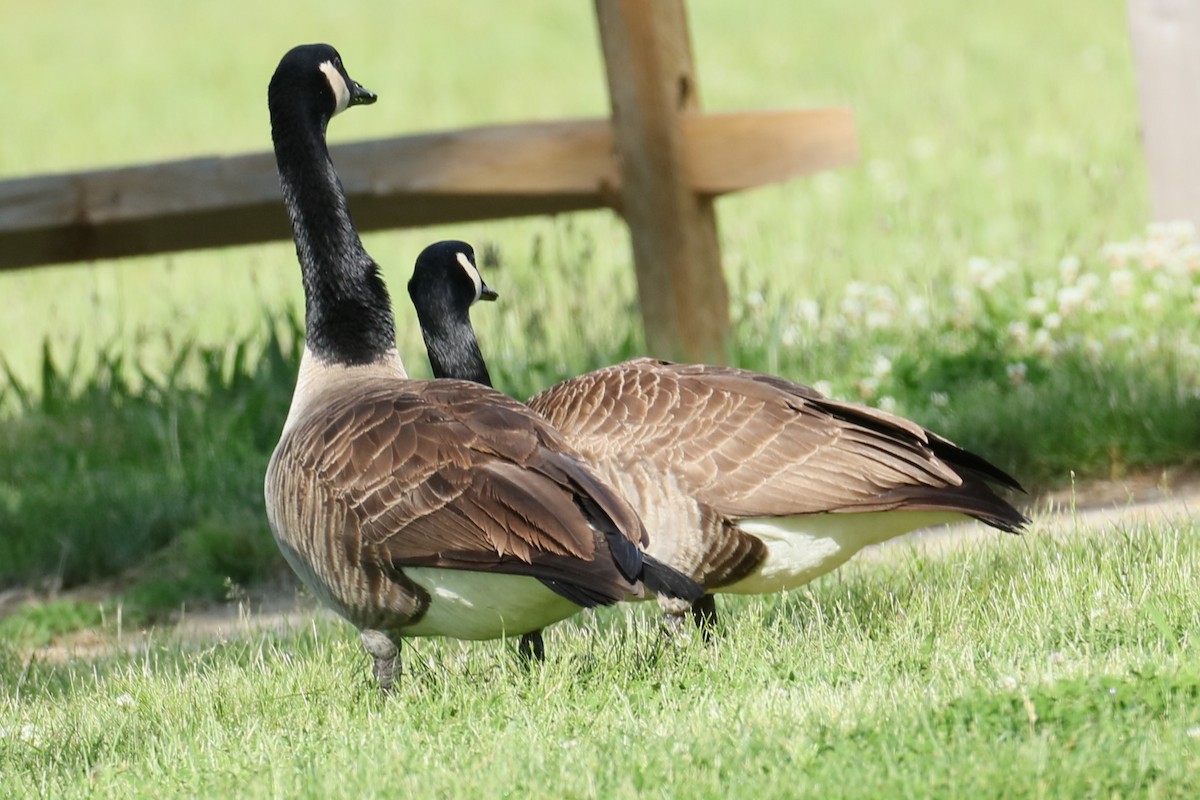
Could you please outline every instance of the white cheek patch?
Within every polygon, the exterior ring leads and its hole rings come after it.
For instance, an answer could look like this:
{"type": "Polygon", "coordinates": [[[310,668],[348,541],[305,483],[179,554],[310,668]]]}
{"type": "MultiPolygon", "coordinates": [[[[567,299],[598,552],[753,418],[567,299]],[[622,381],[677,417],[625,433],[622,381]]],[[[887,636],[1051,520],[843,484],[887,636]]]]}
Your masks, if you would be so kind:
{"type": "Polygon", "coordinates": [[[475,287],[475,302],[480,299],[482,291],[482,279],[478,270],[465,253],[460,252],[456,254],[457,260],[473,283],[475,287]]]}
{"type": "Polygon", "coordinates": [[[327,61],[320,64],[320,69],[325,75],[336,100],[334,115],[343,111],[348,107],[351,96],[349,88],[345,80],[341,74],[331,62],[327,61]]]}

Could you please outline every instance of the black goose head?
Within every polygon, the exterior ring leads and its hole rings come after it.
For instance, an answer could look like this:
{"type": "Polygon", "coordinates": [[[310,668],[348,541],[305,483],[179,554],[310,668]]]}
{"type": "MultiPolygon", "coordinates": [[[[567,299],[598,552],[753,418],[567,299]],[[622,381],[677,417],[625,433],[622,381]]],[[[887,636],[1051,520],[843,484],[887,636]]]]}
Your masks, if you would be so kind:
{"type": "Polygon", "coordinates": [[[478,300],[496,300],[497,294],[484,283],[475,262],[474,252],[470,245],[460,241],[442,241],[425,248],[417,259],[408,290],[418,317],[434,376],[472,381],[491,386],[491,380],[469,317],[469,309],[478,300]]]}
{"type": "Polygon", "coordinates": [[[317,118],[322,129],[333,116],[351,106],[372,104],[378,96],[350,78],[336,49],[326,43],[295,46],[283,56],[269,84],[268,96],[270,108],[299,106],[307,116],[317,118]]]}
{"type": "Polygon", "coordinates": [[[475,261],[474,249],[466,242],[450,240],[435,243],[425,248],[416,259],[413,275],[408,284],[409,294],[424,324],[426,319],[435,324],[438,320],[459,320],[468,315],[469,308],[479,300],[494,301],[499,296],[483,280],[475,261]]]}

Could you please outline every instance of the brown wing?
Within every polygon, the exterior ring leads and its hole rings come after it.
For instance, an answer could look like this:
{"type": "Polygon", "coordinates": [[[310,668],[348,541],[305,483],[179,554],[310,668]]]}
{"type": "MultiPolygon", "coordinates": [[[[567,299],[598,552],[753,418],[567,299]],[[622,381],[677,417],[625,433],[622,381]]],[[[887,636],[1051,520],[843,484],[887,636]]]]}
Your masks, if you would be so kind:
{"type": "Polygon", "coordinates": [[[424,566],[505,572],[535,576],[567,598],[584,605],[609,603],[640,592],[641,556],[636,543],[644,542],[645,532],[631,508],[591,475],[557,432],[518,403],[485,387],[458,381],[378,381],[345,392],[299,422],[286,437],[277,456],[309,480],[353,522],[330,536],[341,536],[340,549],[389,567],[424,566]]]}
{"type": "Polygon", "coordinates": [[[591,460],[649,459],[672,472],[692,498],[730,518],[855,511],[942,510],[968,514],[1008,531],[1019,528],[1027,520],[989,488],[984,477],[1016,488],[1015,481],[985,461],[905,419],[862,406],[830,400],[805,386],[743,370],[637,359],[560,383],[529,400],[530,407],[542,414],[591,460]]]}

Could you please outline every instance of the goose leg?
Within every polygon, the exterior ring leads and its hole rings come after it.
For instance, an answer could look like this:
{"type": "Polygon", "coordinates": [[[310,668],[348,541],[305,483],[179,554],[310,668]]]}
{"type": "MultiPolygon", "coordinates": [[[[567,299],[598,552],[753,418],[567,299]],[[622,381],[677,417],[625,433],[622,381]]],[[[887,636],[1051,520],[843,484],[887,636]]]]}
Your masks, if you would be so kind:
{"type": "Polygon", "coordinates": [[[662,631],[669,638],[682,640],[687,638],[691,633],[685,626],[685,617],[690,607],[683,599],[660,596],[656,599],[664,615],[662,631]]]}
{"type": "Polygon", "coordinates": [[[385,634],[377,630],[365,629],[360,632],[360,638],[367,653],[372,656],[374,661],[373,672],[383,692],[390,692],[393,687],[396,676],[400,673],[399,652],[395,643],[385,634]]]}
{"type": "Polygon", "coordinates": [[[711,594],[705,594],[691,606],[691,615],[696,626],[701,632],[702,637],[706,642],[710,641],[717,623],[717,616],[715,596],[711,594]]]}
{"type": "Polygon", "coordinates": [[[544,663],[544,644],[541,630],[537,630],[525,634],[521,636],[518,647],[518,655],[522,663],[527,665],[533,662],[544,663]]]}

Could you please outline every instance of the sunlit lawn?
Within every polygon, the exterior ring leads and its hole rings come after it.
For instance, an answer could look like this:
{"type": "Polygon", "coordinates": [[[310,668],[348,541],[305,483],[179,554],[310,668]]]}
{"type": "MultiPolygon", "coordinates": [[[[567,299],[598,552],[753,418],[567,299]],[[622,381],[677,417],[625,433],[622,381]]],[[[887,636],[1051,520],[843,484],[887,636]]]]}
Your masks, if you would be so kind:
{"type": "Polygon", "coordinates": [[[1200,669],[1194,596],[1200,553],[1195,525],[1153,525],[1055,538],[1039,530],[1025,538],[981,533],[971,547],[941,557],[912,552],[894,561],[860,561],[790,596],[724,603],[720,641],[671,645],[658,633],[652,607],[610,612],[552,629],[546,666],[524,673],[511,646],[420,641],[404,650],[408,672],[394,697],[378,697],[356,637],[341,624],[322,621],[284,633],[215,642],[185,641],[161,633],[131,653],[58,664],[0,650],[0,794],[13,797],[239,796],[654,797],[1188,797],[1200,789],[1200,669]]]}
{"type": "MultiPolygon", "coordinates": [[[[101,604],[68,596],[0,619],[0,796],[744,796],[1195,796],[1200,765],[1200,670],[1195,651],[1196,527],[1162,525],[1067,538],[981,536],[978,546],[949,556],[854,564],[791,596],[727,603],[719,643],[664,644],[649,608],[601,614],[554,630],[546,668],[523,674],[506,646],[419,642],[405,652],[411,669],[397,697],[378,699],[353,634],[331,622],[229,642],[182,641],[160,632],[145,650],[60,663],[29,655],[87,625],[111,636],[117,607],[130,629],[278,575],[280,564],[261,509],[261,476],[291,394],[301,293],[291,243],[0,274],[0,560],[0,588],[30,588],[42,595],[110,579],[117,591],[101,604]]],[[[1147,206],[1123,3],[779,3],[755,5],[689,1],[704,107],[715,110],[843,104],[855,109],[864,157],[857,166],[718,202],[738,362],[910,415],[993,459],[1035,487],[1190,462],[1200,450],[1200,247],[1187,227],[1145,227],[1147,206]]],[[[119,1],[6,7],[0,49],[6,82],[0,177],[267,148],[265,85],[281,53],[299,41],[331,41],[381,102],[335,120],[335,142],[492,122],[602,115],[608,110],[590,3],[554,0],[186,5],[119,1]]],[[[641,352],[627,233],[609,212],[368,235],[396,297],[400,351],[415,374],[427,372],[418,331],[402,290],[416,253],[433,238],[462,237],[488,253],[486,278],[502,297],[474,317],[499,387],[523,397],[558,378],[641,352]]]]}

